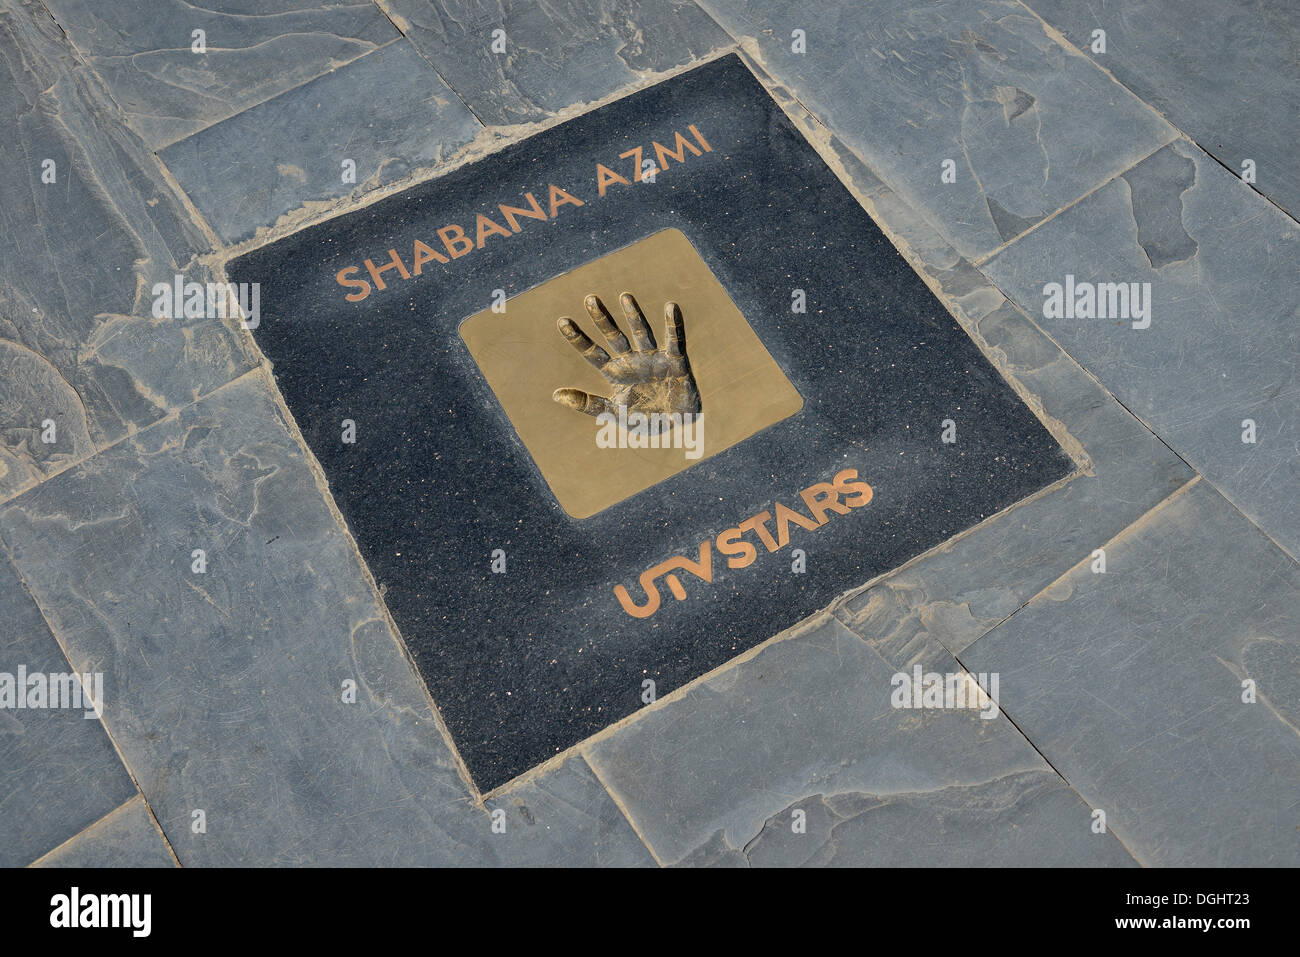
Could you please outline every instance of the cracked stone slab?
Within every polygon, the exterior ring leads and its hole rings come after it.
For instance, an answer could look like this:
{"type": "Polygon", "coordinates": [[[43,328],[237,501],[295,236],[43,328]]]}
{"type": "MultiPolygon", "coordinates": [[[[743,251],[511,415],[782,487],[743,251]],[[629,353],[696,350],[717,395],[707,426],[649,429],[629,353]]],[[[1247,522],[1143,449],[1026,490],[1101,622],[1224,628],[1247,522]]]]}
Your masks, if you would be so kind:
{"type": "Polygon", "coordinates": [[[435,166],[447,155],[472,139],[482,127],[407,40],[399,40],[346,66],[204,130],[163,150],[159,155],[218,235],[229,244],[247,238],[302,205],[360,194],[421,168],[435,166]]]}
{"type": "MultiPolygon", "coordinates": [[[[103,715],[182,865],[622,864],[650,862],[648,852],[580,759],[495,797],[491,806],[506,811],[506,834],[493,834],[490,813],[474,806],[427,697],[263,379],[257,371],[37,487],[0,510],[0,535],[74,658],[104,671],[108,700],[103,715]],[[204,549],[205,572],[194,573],[194,549],[204,549]],[[205,833],[193,832],[194,811],[204,810],[205,833]],[[355,681],[355,704],[344,701],[355,681]]],[[[28,861],[127,799],[127,792],[28,856],[28,861]]]]}
{"type": "Polygon", "coordinates": [[[512,3],[505,0],[379,0],[380,5],[484,124],[500,125],[542,120],[567,107],[600,99],[648,75],[685,65],[731,43],[730,37],[691,0],[566,0],[544,3],[512,3]]]}
{"type": "Polygon", "coordinates": [[[1229,4],[1208,0],[1028,0],[1027,5],[1095,62],[1156,109],[1223,165],[1240,174],[1247,159],[1255,161],[1255,188],[1295,217],[1300,216],[1300,166],[1296,160],[1295,144],[1300,127],[1293,109],[1276,110],[1275,105],[1300,103],[1300,18],[1290,0],[1238,0],[1229,4]],[[1093,33],[1100,28],[1106,32],[1106,52],[1092,52],[1093,33]]]}
{"type": "Polygon", "coordinates": [[[389,20],[369,0],[217,0],[200,5],[182,0],[47,0],[46,6],[94,71],[103,77],[131,126],[152,149],[159,149],[369,53],[400,35],[389,20]],[[195,52],[194,30],[204,30],[205,53],[195,52]]]}
{"type": "Polygon", "coordinates": [[[1106,547],[1106,573],[1094,574],[1086,562],[961,655],[968,669],[1001,672],[1001,706],[1045,756],[1091,805],[1106,811],[1108,826],[1145,866],[1296,866],[1300,861],[1300,642],[1300,569],[1207,483],[1201,480],[1106,547]],[[1247,680],[1254,684],[1255,703],[1243,701],[1247,680]]]}
{"type": "Polygon", "coordinates": [[[910,207],[834,137],[830,137],[788,91],[778,85],[770,90],[799,126],[817,141],[819,134],[840,175],[870,207],[874,217],[913,255],[962,325],[1027,397],[1060,441],[1085,463],[1071,481],[989,520],[891,574],[836,607],[835,614],[852,629],[872,642],[930,635],[956,654],[1014,611],[1082,559],[1193,478],[1196,473],[1134,417],[976,269],[960,256],[917,211],[910,207]]]}
{"type": "Polygon", "coordinates": [[[490,862],[515,866],[549,866],[654,867],[655,861],[583,758],[574,754],[559,767],[516,784],[484,802],[489,812],[503,811],[505,833],[493,836],[500,846],[491,848],[490,862]]]}
{"type": "Polygon", "coordinates": [[[702,6],[758,56],[764,68],[781,82],[913,207],[927,217],[965,258],[978,259],[1143,158],[1177,135],[1168,123],[1076,51],[1059,44],[1027,9],[1010,0],[890,0],[872,5],[868,16],[856,2],[789,3],[784,0],[702,0],[702,6]],[[805,53],[793,52],[795,30],[804,31],[805,53]],[[941,180],[946,160],[952,160],[955,183],[941,180]]]}
{"type": "Polygon", "coordinates": [[[152,287],[182,273],[186,280],[207,281],[211,274],[190,261],[208,245],[165,181],[156,160],[120,122],[118,111],[96,78],[82,67],[56,25],[36,3],[0,9],[0,160],[10,172],[0,185],[0,349],[0,502],[236,377],[253,364],[237,334],[217,319],[154,318],[152,287]]]}
{"type": "Polygon", "coordinates": [[[170,868],[177,866],[162,835],[150,816],[143,798],[137,796],[37,861],[34,866],[48,868],[170,868]]]}
{"type": "MultiPolygon", "coordinates": [[[[24,866],[101,818],[137,793],[100,720],[85,717],[84,709],[16,708],[16,699],[0,707],[0,867],[24,866]]],[[[21,667],[28,677],[103,671],[95,660],[74,656],[75,665],[70,665],[40,612],[7,558],[0,554],[0,663],[0,671],[16,684],[21,667]]],[[[110,698],[116,691],[106,677],[103,697],[110,698]]],[[[34,702],[28,688],[25,702],[34,702]]]]}
{"type": "Polygon", "coordinates": [[[1180,139],[985,263],[984,271],[1044,329],[1130,409],[1294,557],[1300,554],[1300,465],[1295,452],[1300,445],[1300,310],[1293,291],[1300,266],[1300,226],[1187,141],[1180,139]],[[1141,320],[1045,318],[1048,283],[1065,284],[1069,274],[1078,282],[1150,283],[1150,327],[1133,328],[1141,320]],[[1255,442],[1245,442],[1249,428],[1252,422],[1255,442]]]}
{"type": "Polygon", "coordinates": [[[1133,866],[1133,860],[1114,836],[1091,833],[1090,810],[1002,715],[987,720],[974,710],[907,710],[892,707],[893,675],[920,665],[925,671],[960,672],[960,666],[935,640],[869,645],[832,618],[795,636],[781,639],[644,713],[633,722],[586,747],[588,759],[662,861],[669,864],[779,866],[846,864],[856,866],[1133,866]],[[795,831],[796,810],[803,812],[804,832],[795,831]]]}

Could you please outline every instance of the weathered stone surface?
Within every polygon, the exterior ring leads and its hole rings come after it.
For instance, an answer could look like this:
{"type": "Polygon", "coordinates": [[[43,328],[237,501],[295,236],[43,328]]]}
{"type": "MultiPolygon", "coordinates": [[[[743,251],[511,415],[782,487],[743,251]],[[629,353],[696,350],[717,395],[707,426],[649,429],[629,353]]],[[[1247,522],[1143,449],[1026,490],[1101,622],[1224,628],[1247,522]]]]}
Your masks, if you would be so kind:
{"type": "Polygon", "coordinates": [[[35,3],[0,9],[0,161],[9,172],[0,184],[0,375],[0,502],[220,385],[252,366],[238,335],[216,319],[154,319],[150,289],[156,281],[171,282],[177,272],[202,282],[211,276],[189,262],[207,244],[166,183],[156,161],[120,123],[120,114],[97,79],[83,68],[49,16],[35,3]],[[54,443],[43,441],[47,420],[55,423],[54,443]]]}
{"type": "MultiPolygon", "coordinates": [[[[494,799],[507,813],[507,834],[492,834],[489,813],[474,807],[428,701],[306,463],[275,407],[262,375],[255,372],[35,488],[0,512],[0,532],[73,655],[105,672],[109,698],[104,717],[183,865],[365,865],[507,863],[625,864],[650,862],[645,849],[580,758],[494,799]],[[193,573],[193,549],[205,549],[206,572],[193,573]],[[196,809],[205,811],[206,834],[190,829],[196,809]],[[347,682],[355,682],[356,704],[346,703],[347,682]]],[[[81,828],[130,796],[117,794],[113,803],[76,825],[81,828]]]]}
{"type": "Polygon", "coordinates": [[[1137,0],[1028,0],[1027,5],[1087,55],[1155,108],[1229,169],[1241,174],[1246,159],[1255,161],[1256,189],[1296,217],[1300,212],[1300,164],[1296,160],[1297,111],[1279,105],[1300,103],[1300,19],[1291,0],[1137,0]],[[1094,30],[1106,31],[1106,51],[1092,52],[1094,30]]]}
{"type": "MultiPolygon", "coordinates": [[[[865,167],[849,150],[833,138],[825,144],[844,176],[895,241],[911,252],[963,326],[1041,413],[1058,438],[1084,462],[1080,471],[1061,487],[1021,503],[889,575],[841,605],[835,614],[868,641],[901,641],[928,634],[956,653],[1009,615],[1080,560],[1194,477],[1194,472],[1100,386],[942,238],[927,221],[865,167]]],[[[788,91],[778,85],[771,91],[799,126],[817,141],[826,134],[788,91]]]]}
{"type": "Polygon", "coordinates": [[[799,802],[808,829],[796,835],[791,829],[792,806],[773,816],[743,851],[751,866],[959,867],[1042,866],[1087,864],[1133,865],[1112,842],[1098,841],[1098,848],[1088,846],[1097,836],[1083,837],[1080,832],[1082,806],[1078,796],[1049,768],[1014,774],[988,782],[915,793],[887,794],[852,792],[829,797],[819,794],[799,802]],[[925,840],[910,842],[899,837],[923,835],[925,840]],[[1071,849],[1057,847],[1063,838],[1074,845],[1071,849]]]}
{"type": "Polygon", "coordinates": [[[650,74],[681,66],[730,44],[730,37],[691,0],[562,0],[545,3],[511,3],[506,0],[376,0],[484,124],[495,125],[541,120],[566,107],[599,99],[650,74]],[[494,39],[504,44],[504,52],[493,52],[494,39]]]}
{"type": "Polygon", "coordinates": [[[765,69],[784,84],[914,207],[933,222],[964,257],[978,259],[1128,167],[1177,135],[1167,122],[1077,52],[1056,42],[1030,12],[1012,0],[888,0],[865,9],[856,2],[789,3],[785,0],[702,0],[702,6],[736,37],[751,39],[765,69]],[[806,53],[792,52],[794,30],[805,32],[806,53]],[[941,178],[945,160],[952,160],[957,180],[945,184],[941,178]]]}
{"type": "Polygon", "coordinates": [[[155,150],[362,56],[399,35],[385,16],[368,0],[217,0],[200,5],[181,0],[50,0],[45,4],[93,70],[104,78],[133,129],[155,150]],[[193,51],[195,30],[204,30],[206,53],[193,51]]]}
{"type": "Polygon", "coordinates": [[[595,866],[610,867],[655,866],[655,861],[582,757],[573,755],[558,768],[507,789],[485,802],[489,812],[505,811],[506,834],[493,834],[476,856],[482,861],[509,866],[595,866]]]}
{"type": "MultiPolygon", "coordinates": [[[[1090,467],[1068,483],[985,522],[846,601],[836,612],[847,625],[870,641],[884,635],[931,634],[957,654],[1090,553],[1195,476],[1194,472],[1044,335],[1013,305],[1006,302],[982,316],[975,298],[976,334],[1043,406],[1044,411],[1082,445],[1090,467]]],[[[941,278],[945,289],[959,295],[963,282],[973,294],[988,291],[972,268],[965,265],[941,278]]]]}
{"type": "Polygon", "coordinates": [[[874,649],[832,619],[798,636],[778,641],[587,747],[588,758],[664,863],[737,864],[742,854],[752,866],[821,863],[944,865],[1132,865],[1132,859],[1112,836],[1090,833],[1090,811],[1002,715],[986,720],[973,710],[904,710],[891,707],[892,674],[920,665],[927,671],[955,672],[961,668],[934,640],[874,649]],[[792,831],[794,809],[806,813],[806,834],[792,831]]]}
{"type": "Polygon", "coordinates": [[[1189,142],[1179,140],[990,260],[984,268],[991,278],[1106,387],[1293,556],[1300,555],[1300,461],[1295,453],[1300,444],[1300,312],[1295,295],[1295,277],[1300,271],[1300,227],[1189,142]],[[1065,282],[1068,274],[1079,282],[1150,283],[1150,327],[1137,329],[1129,319],[1045,318],[1045,285],[1065,282]],[[1248,420],[1254,423],[1255,442],[1243,442],[1248,420]]]}
{"type": "MultiPolygon", "coordinates": [[[[0,866],[21,866],[29,863],[110,812],[137,792],[99,720],[85,717],[83,709],[15,708],[16,700],[0,708],[0,866]]],[[[31,676],[102,670],[95,659],[76,656],[71,666],[7,558],[0,554],[0,671],[16,683],[20,666],[31,676]]],[[[106,680],[105,697],[111,699],[116,689],[106,680]]]]}
{"type": "Polygon", "coordinates": [[[969,669],[1001,673],[1001,707],[1089,804],[1106,812],[1108,826],[1145,866],[1295,866],[1300,860],[1296,831],[1300,818],[1300,569],[1203,480],[1107,545],[1105,574],[1094,574],[1086,562],[961,655],[969,669]],[[1258,701],[1243,703],[1243,682],[1253,681],[1258,701]]]}
{"type": "Polygon", "coordinates": [[[432,166],[476,135],[481,126],[408,41],[398,40],[341,68],[202,131],[163,150],[160,156],[213,228],[227,243],[242,240],[305,203],[358,195],[422,167],[432,166]],[[355,164],[353,181],[344,180],[345,162],[355,164]]]}
{"type": "Polygon", "coordinates": [[[177,866],[162,835],[149,814],[143,799],[137,796],[37,861],[33,866],[67,868],[169,868],[177,866]]]}

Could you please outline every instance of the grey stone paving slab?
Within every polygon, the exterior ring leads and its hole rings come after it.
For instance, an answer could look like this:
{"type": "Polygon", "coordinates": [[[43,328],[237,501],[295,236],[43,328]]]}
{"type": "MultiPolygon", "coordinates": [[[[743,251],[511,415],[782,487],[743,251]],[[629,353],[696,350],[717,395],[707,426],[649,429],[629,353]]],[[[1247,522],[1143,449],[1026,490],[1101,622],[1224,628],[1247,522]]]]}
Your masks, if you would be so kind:
{"type": "Polygon", "coordinates": [[[566,866],[655,867],[653,858],[581,755],[569,757],[560,767],[513,786],[485,802],[490,812],[503,811],[506,831],[493,837],[500,844],[478,852],[487,862],[515,866],[566,866]]]}
{"type": "Polygon", "coordinates": [[[379,0],[380,4],[485,125],[498,125],[541,120],[566,107],[599,99],[650,74],[681,66],[731,44],[731,38],[691,0],[561,0],[545,3],[512,3],[507,0],[379,0]]]}
{"type": "Polygon", "coordinates": [[[46,5],[92,68],[104,78],[133,129],[155,150],[370,52],[400,34],[370,0],[210,0],[202,5],[180,0],[47,0],[46,5]],[[203,30],[206,52],[194,52],[194,30],[203,30]]]}
{"type": "Polygon", "coordinates": [[[474,807],[424,692],[274,402],[263,374],[257,371],[37,487],[0,510],[0,533],[72,655],[95,662],[111,692],[104,716],[182,865],[618,864],[650,862],[644,847],[580,759],[496,797],[492,806],[506,810],[507,834],[493,834],[489,813],[474,807]],[[205,550],[206,571],[194,574],[193,549],[205,550]],[[203,810],[206,832],[194,833],[196,810],[203,810]],[[356,704],[344,701],[354,681],[356,704]]]}
{"type": "Polygon", "coordinates": [[[777,86],[772,93],[815,141],[824,140],[832,160],[896,241],[910,251],[962,325],[1020,388],[1031,406],[1039,408],[1058,439],[1082,459],[1081,472],[1060,488],[1022,503],[890,575],[837,607],[836,614],[860,635],[874,642],[879,635],[933,635],[955,654],[1013,612],[1076,563],[1194,477],[1195,473],[1088,375],[938,234],[934,228],[833,137],[829,138],[784,88],[777,86]]]}
{"type": "Polygon", "coordinates": [[[54,22],[35,4],[0,9],[0,161],[9,172],[0,182],[0,502],[238,375],[252,365],[238,337],[217,319],[154,319],[150,291],[156,281],[171,282],[178,271],[200,282],[209,276],[189,262],[208,245],[166,183],[156,161],[120,122],[120,114],[97,79],[82,67],[54,22]],[[52,442],[43,441],[47,419],[55,424],[52,442]]]}
{"type": "Polygon", "coordinates": [[[1300,212],[1300,170],[1295,147],[1300,128],[1295,109],[1276,109],[1276,105],[1300,103],[1300,12],[1291,0],[1139,0],[1027,0],[1027,5],[1087,55],[1161,113],[1228,168],[1240,174],[1246,159],[1255,161],[1255,188],[1296,217],[1300,212]],[[1106,32],[1106,52],[1092,52],[1093,35],[1098,28],[1106,32]]]}
{"type": "Polygon", "coordinates": [[[237,242],[306,203],[357,195],[422,167],[436,165],[444,156],[475,137],[481,125],[407,41],[399,40],[346,66],[200,132],[161,151],[161,157],[216,232],[227,242],[237,242]]]}
{"type": "MultiPolygon", "coordinates": [[[[24,866],[99,819],[137,792],[99,720],[85,717],[84,709],[16,708],[20,667],[27,677],[69,674],[72,668],[7,558],[0,554],[0,691],[0,866],[24,866]]],[[[79,672],[103,670],[95,659],[77,656],[75,668],[79,672]]],[[[36,703],[29,686],[23,689],[25,703],[36,703]]],[[[111,683],[105,680],[104,698],[114,693],[111,683]]]]}
{"type": "Polygon", "coordinates": [[[66,868],[168,868],[177,866],[162,835],[150,816],[143,799],[137,796],[133,799],[35,862],[34,866],[66,868]]]}
{"type": "Polygon", "coordinates": [[[1295,277],[1300,271],[1300,227],[1189,142],[1179,140],[990,260],[983,268],[994,281],[1126,405],[1292,555],[1300,555],[1300,456],[1300,309],[1295,296],[1295,277]],[[1140,320],[1044,318],[1047,284],[1065,284],[1069,274],[1078,282],[1150,283],[1150,327],[1133,328],[1140,320]],[[1255,443],[1244,442],[1248,420],[1254,423],[1255,443]]]}
{"type": "Polygon", "coordinates": [[[801,634],[772,643],[751,658],[706,679],[587,747],[588,759],[664,863],[774,865],[823,864],[941,866],[1087,865],[1132,866],[1132,858],[1113,836],[1090,833],[1090,811],[1004,717],[984,718],[975,710],[904,710],[891,706],[892,676],[919,665],[926,671],[959,672],[957,662],[935,641],[890,641],[873,648],[831,618],[801,634]],[[795,809],[805,812],[806,833],[794,833],[795,809]]]}
{"type": "Polygon", "coordinates": [[[836,612],[854,631],[868,638],[881,633],[933,634],[956,654],[1013,612],[1064,572],[1193,477],[1195,473],[1052,344],[1040,335],[1015,306],[1006,303],[979,320],[977,329],[991,347],[1005,355],[1014,374],[1039,397],[1048,414],[1064,422],[1087,451],[1092,467],[1062,487],[1022,504],[940,548],[846,601],[836,612]]]}
{"type": "Polygon", "coordinates": [[[931,220],[964,257],[979,258],[1128,167],[1177,135],[1167,122],[1076,51],[1060,45],[1029,10],[1010,0],[889,0],[871,5],[869,13],[856,2],[789,3],[784,0],[703,0],[701,5],[737,38],[751,38],[765,69],[784,84],[915,208],[931,220]],[[805,32],[806,53],[792,52],[794,30],[805,32]],[[952,160],[956,182],[942,183],[944,160],[952,160]]]}
{"type": "Polygon", "coordinates": [[[961,658],[971,670],[1001,673],[1001,707],[1090,804],[1106,811],[1109,826],[1145,866],[1295,866],[1300,860],[1300,613],[1300,569],[1205,482],[1201,480],[1106,547],[1106,574],[1094,574],[1086,563],[966,651],[961,658]],[[1255,682],[1257,702],[1243,703],[1243,681],[1255,682]]]}

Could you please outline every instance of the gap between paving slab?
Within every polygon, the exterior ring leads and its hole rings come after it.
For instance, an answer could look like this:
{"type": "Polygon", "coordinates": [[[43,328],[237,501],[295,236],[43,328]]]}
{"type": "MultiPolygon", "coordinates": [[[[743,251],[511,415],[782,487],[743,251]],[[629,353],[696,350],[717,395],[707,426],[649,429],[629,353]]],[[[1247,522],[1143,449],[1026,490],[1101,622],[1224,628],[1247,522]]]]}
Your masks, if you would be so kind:
{"type": "MultiPolygon", "coordinates": [[[[1113,81],[1139,100],[1171,126],[1178,130],[1183,137],[1194,143],[1210,158],[1226,169],[1233,175],[1240,178],[1240,173],[1230,167],[1155,106],[1143,99],[1115,76],[1110,68],[1079,50],[1057,29],[1045,20],[1022,0],[1017,0],[1022,7],[1041,23],[1045,33],[1062,46],[1080,55],[1084,56],[1113,81]]],[[[1284,215],[1296,222],[1295,217],[1258,188],[1257,184],[1248,184],[1260,197],[1274,206],[1284,215]]],[[[981,261],[991,258],[996,253],[988,253],[981,261]]]]}
{"type": "Polygon", "coordinates": [[[183,866],[176,855],[171,843],[167,837],[143,794],[139,792],[135,797],[131,798],[99,819],[71,836],[30,863],[27,867],[40,867],[58,853],[71,847],[74,843],[90,834],[96,829],[129,812],[134,805],[138,803],[142,806],[176,867],[183,866]]]}
{"type": "MultiPolygon", "coordinates": [[[[1198,473],[1189,481],[1162,500],[1132,523],[1098,547],[1105,549],[1139,532],[1153,521],[1161,511],[1182,497],[1203,479],[1198,473]]],[[[1041,597],[1052,598],[1051,592],[1078,570],[1093,561],[1090,555],[1072,566],[986,632],[990,633],[1010,619],[1030,604],[1041,597]]],[[[1048,766],[1063,780],[1087,807],[1091,805],[1034,741],[1010,716],[998,700],[999,712],[1034,749],[1048,766]]],[[[1108,822],[1107,829],[1133,858],[1142,866],[1147,866],[1132,849],[1129,842],[1108,822]]],[[[971,674],[970,670],[962,659],[963,651],[953,655],[967,674],[971,674]]],[[[967,648],[974,647],[974,640],[967,648]]]]}
{"type": "MultiPolygon", "coordinates": [[[[6,543],[0,537],[0,558],[9,562],[17,578],[27,592],[64,658],[76,674],[89,673],[89,668],[78,665],[72,661],[65,642],[45,611],[29,583],[23,575],[18,563],[14,561],[6,543]]],[[[102,712],[95,716],[98,723],[112,746],[114,751],[135,788],[139,799],[143,801],[147,814],[153,822],[169,852],[175,859],[175,854],[170,840],[166,835],[157,819],[141,786],[135,772],[127,761],[124,752],[103,718],[102,712]]],[[[133,798],[109,813],[109,814],[68,838],[69,841],[100,823],[130,803],[133,798]]],[[[148,427],[139,431],[146,431],[159,423],[153,423],[148,427]]],[[[160,422],[166,421],[173,416],[165,416],[160,422]]],[[[225,384],[213,392],[221,391],[225,384]]],[[[21,498],[20,494],[11,502],[21,498]]],[[[172,415],[179,415],[179,410],[172,415]]],[[[240,376],[234,381],[244,378],[240,376]]]]}
{"type": "Polygon", "coordinates": [[[739,51],[733,45],[713,50],[709,55],[662,72],[645,73],[640,80],[628,84],[599,99],[570,105],[541,121],[504,126],[486,126],[470,141],[456,150],[440,164],[417,169],[395,181],[377,186],[362,195],[329,200],[310,201],[284,214],[273,224],[261,227],[249,238],[228,246],[214,236],[213,252],[198,258],[200,263],[223,273],[226,264],[250,251],[279,241],[293,234],[344,214],[366,208],[384,199],[478,161],[507,147],[645,89],[739,51]]]}
{"type": "MultiPolygon", "coordinates": [[[[1195,472],[1198,480],[1204,478],[1194,466],[1172,445],[1161,436],[1144,418],[1111,392],[1095,373],[1081,365],[1051,333],[1029,313],[1019,307],[1002,289],[993,278],[981,270],[981,274],[989,284],[995,287],[1025,318],[1032,325],[1046,338],[1050,341],[1064,354],[1070,357],[1082,372],[1090,378],[1130,415],[1167,448],[1170,452],[1176,456],[1195,472]]],[[[1204,480],[1227,500],[1240,515],[1263,535],[1276,547],[1294,561],[1295,557],[1267,530],[1262,527],[1256,520],[1234,504],[1229,496],[1209,479],[1204,480]]],[[[1088,197],[1081,197],[1081,201],[1088,197]]],[[[1047,219],[1054,218],[1055,214],[1047,219]]],[[[1120,178],[1121,174],[1115,179],[1120,178]]]]}

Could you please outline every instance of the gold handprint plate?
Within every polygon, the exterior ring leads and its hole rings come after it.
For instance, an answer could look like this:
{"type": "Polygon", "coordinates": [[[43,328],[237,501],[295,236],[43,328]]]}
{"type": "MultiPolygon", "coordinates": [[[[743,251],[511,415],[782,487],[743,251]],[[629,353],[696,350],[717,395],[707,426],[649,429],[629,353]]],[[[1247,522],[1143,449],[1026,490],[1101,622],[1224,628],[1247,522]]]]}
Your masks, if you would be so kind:
{"type": "Polygon", "coordinates": [[[506,300],[504,312],[482,311],[461,323],[460,334],[510,421],[561,506],[574,518],[587,518],[733,446],[800,410],[804,401],[687,238],[676,229],[666,229],[506,300]],[[643,310],[655,346],[665,346],[665,304],[676,303],[681,315],[681,343],[698,391],[701,418],[684,437],[681,424],[662,434],[653,449],[619,427],[552,400],[557,389],[577,390],[602,399],[617,394],[610,381],[556,328],[560,318],[570,318],[589,339],[603,348],[611,343],[584,306],[589,295],[612,305],[609,311],[620,332],[637,348],[637,338],[617,303],[629,291],[643,310]],[[622,441],[604,448],[598,441],[603,429],[605,447],[612,432],[622,432],[622,441]],[[700,439],[698,454],[685,446],[682,439],[700,439]]]}

